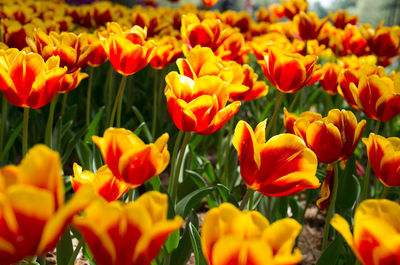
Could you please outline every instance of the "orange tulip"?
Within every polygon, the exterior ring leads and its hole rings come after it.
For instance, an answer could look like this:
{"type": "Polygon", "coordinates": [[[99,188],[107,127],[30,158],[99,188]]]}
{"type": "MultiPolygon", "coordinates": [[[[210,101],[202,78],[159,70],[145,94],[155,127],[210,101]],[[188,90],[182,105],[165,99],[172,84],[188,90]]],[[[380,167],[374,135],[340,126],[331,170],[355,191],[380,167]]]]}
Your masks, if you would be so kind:
{"type": "Polygon", "coordinates": [[[400,26],[387,27],[383,27],[381,22],[375,30],[372,26],[365,24],[361,25],[360,30],[363,36],[367,41],[371,51],[379,57],[394,57],[400,53],[400,26]]]}
{"type": "Polygon", "coordinates": [[[275,48],[270,48],[269,53],[264,56],[264,60],[258,62],[261,66],[267,79],[279,90],[286,93],[293,93],[308,85],[315,83],[322,76],[322,72],[316,70],[316,63],[319,57],[311,55],[304,56],[297,54],[287,53],[279,51],[275,48]]]}
{"type": "Polygon", "coordinates": [[[21,50],[28,46],[26,39],[33,34],[35,26],[31,23],[23,25],[18,22],[14,20],[2,19],[1,28],[1,39],[8,47],[12,48],[16,48],[21,50]]]}
{"type": "Polygon", "coordinates": [[[240,120],[236,127],[234,136],[232,142],[239,155],[240,172],[244,181],[248,187],[268,196],[285,196],[295,194],[305,189],[318,188],[320,184],[318,179],[315,175],[317,167],[317,158],[313,152],[309,149],[299,137],[291,134],[283,134],[275,136],[265,143],[265,132],[266,120],[258,124],[254,132],[248,123],[240,120]]]}
{"type": "Polygon", "coordinates": [[[304,13],[305,12],[300,12],[300,13],[293,17],[294,30],[293,35],[297,38],[303,40],[310,40],[317,39],[318,36],[321,30],[323,25],[327,22],[328,18],[325,18],[321,20],[320,21],[317,14],[312,12],[304,13]]]}
{"type": "MultiPolygon", "coordinates": [[[[299,119],[303,119],[307,121],[309,123],[311,123],[317,120],[321,120],[322,118],[321,114],[310,111],[307,111],[303,112],[299,115],[297,115],[293,113],[288,112],[286,108],[284,108],[284,126],[286,130],[287,133],[295,134],[294,126],[295,122],[299,119]]],[[[304,132],[298,128],[297,131],[302,132],[300,137],[305,140],[305,130],[304,132]]]]}
{"type": "Polygon", "coordinates": [[[353,231],[352,235],[349,224],[344,218],[337,214],[334,217],[331,221],[331,225],[342,235],[359,261],[364,265],[369,265],[400,264],[400,235],[399,231],[400,207],[399,203],[383,199],[381,200],[366,200],[361,202],[355,213],[353,231]]]}
{"type": "Polygon", "coordinates": [[[400,180],[398,172],[400,171],[400,138],[396,137],[392,137],[386,138],[382,136],[371,133],[368,138],[363,138],[362,141],[366,145],[367,149],[368,158],[372,168],[377,178],[385,185],[391,187],[396,186],[400,186],[400,180]]]}
{"type": "MultiPolygon", "coordinates": [[[[167,99],[168,107],[169,112],[175,124],[180,130],[193,132],[204,135],[213,133],[221,128],[240,108],[240,102],[236,101],[226,106],[228,100],[231,92],[231,87],[237,88],[237,84],[230,84],[234,80],[235,74],[231,69],[224,71],[222,61],[219,57],[215,56],[209,48],[202,48],[199,46],[189,52],[187,60],[179,59],[177,62],[181,75],[176,72],[169,73],[165,78],[167,85],[164,92],[167,99]]],[[[242,86],[247,90],[249,88],[242,86]]]]}
{"type": "Polygon", "coordinates": [[[400,113],[400,95],[399,91],[400,87],[400,76],[393,76],[393,79],[389,77],[380,77],[376,75],[369,76],[362,76],[357,86],[353,83],[350,83],[350,90],[355,99],[357,105],[364,113],[369,118],[385,122],[392,119],[400,113]]]}
{"type": "Polygon", "coordinates": [[[84,73],[81,72],[80,69],[78,69],[74,72],[69,74],[65,74],[64,78],[61,79],[59,83],[59,85],[60,87],[58,92],[61,93],[66,93],[74,89],[79,85],[82,80],[88,77],[88,74],[84,73]]]}
{"type": "Polygon", "coordinates": [[[308,6],[308,2],[304,0],[290,0],[286,2],[286,0],[281,0],[282,4],[282,5],[284,8],[284,13],[286,17],[290,20],[292,20],[294,16],[300,13],[300,12],[304,12],[307,10],[308,6]]]}
{"type": "Polygon", "coordinates": [[[341,71],[341,67],[337,64],[332,63],[328,63],[323,66],[324,71],[324,75],[323,77],[320,81],[320,83],[325,92],[329,94],[334,95],[338,93],[337,87],[338,85],[338,78],[341,71]]]}
{"type": "Polygon", "coordinates": [[[344,45],[348,52],[350,52],[358,56],[360,56],[365,55],[369,53],[369,50],[367,42],[362,35],[359,28],[355,26],[351,25],[349,25],[345,27],[344,34],[344,45]]]}
{"type": "Polygon", "coordinates": [[[169,162],[169,153],[167,149],[167,142],[169,137],[167,133],[159,137],[154,144],[152,143],[147,145],[138,137],[132,132],[128,130],[120,128],[108,128],[104,133],[104,137],[92,136],[93,141],[100,149],[104,160],[113,174],[115,176],[133,188],[141,185],[151,178],[159,174],[165,169],[169,162]]]}
{"type": "Polygon", "coordinates": [[[355,116],[352,112],[344,110],[332,109],[325,118],[311,122],[305,118],[301,118],[297,119],[293,126],[295,134],[303,138],[309,148],[313,150],[321,163],[332,163],[339,160],[347,160],[353,153],[364,130],[366,125],[365,119],[358,123],[355,116]]]}
{"type": "Polygon", "coordinates": [[[211,7],[215,5],[218,1],[219,0],[202,0],[203,5],[207,7],[211,7]]]}
{"type": "Polygon", "coordinates": [[[346,25],[350,24],[351,25],[356,25],[358,21],[358,15],[349,15],[348,11],[346,10],[337,10],[335,13],[329,12],[329,17],[332,22],[336,28],[345,29],[346,25]]]}
{"type": "Polygon", "coordinates": [[[107,166],[102,166],[95,175],[93,172],[87,171],[82,171],[82,167],[75,163],[73,165],[74,177],[70,177],[71,185],[76,193],[83,185],[88,184],[93,185],[95,192],[101,196],[109,202],[119,199],[122,195],[128,191],[128,186],[124,182],[120,181],[113,175],[111,171],[107,166]]]}
{"type": "Polygon", "coordinates": [[[177,216],[172,220],[167,220],[168,199],[167,195],[154,191],[144,194],[135,201],[125,204],[119,201],[108,203],[100,197],[85,209],[85,215],[73,218],[73,224],[82,234],[92,253],[97,264],[102,265],[150,265],[152,261],[157,255],[168,236],[174,231],[180,228],[183,222],[182,218],[177,216]]]}
{"type": "MultiPolygon", "coordinates": [[[[97,36],[93,34],[86,34],[86,36],[89,45],[94,46],[87,58],[87,65],[94,67],[100,66],[101,65],[107,61],[108,59],[107,55],[97,36]]],[[[107,3],[105,2],[100,2],[103,3],[107,3]]],[[[85,67],[85,66],[86,65],[82,66],[85,67]]]]}
{"type": "Polygon", "coordinates": [[[130,75],[136,73],[147,65],[150,61],[152,59],[155,46],[155,42],[152,40],[146,41],[147,31],[138,26],[135,26],[128,31],[123,31],[121,27],[118,23],[112,22],[107,24],[107,31],[98,34],[102,45],[112,65],[117,72],[123,75],[130,75]]]}
{"type": "Polygon", "coordinates": [[[0,264],[14,264],[26,257],[39,256],[53,249],[72,217],[90,203],[94,196],[93,190],[88,187],[84,187],[64,206],[64,188],[61,173],[62,169],[59,155],[44,145],[37,145],[30,150],[18,166],[9,165],[0,169],[0,207],[1,211],[0,220],[1,227],[0,232],[0,264]]]}
{"type": "Polygon", "coordinates": [[[37,109],[49,103],[59,90],[59,81],[65,76],[66,68],[59,68],[60,61],[59,57],[52,56],[45,62],[41,56],[35,53],[27,53],[13,49],[9,49],[5,51],[0,49],[0,89],[9,102],[14,105],[20,107],[27,107],[37,109]]]}
{"type": "Polygon", "coordinates": [[[41,54],[44,59],[46,59],[52,56],[60,56],[60,65],[67,67],[68,74],[73,73],[85,64],[86,64],[89,55],[95,47],[93,45],[89,45],[87,39],[83,34],[77,35],[71,32],[64,32],[60,33],[52,32],[48,35],[41,30],[37,30],[34,35],[33,40],[29,38],[27,40],[30,48],[35,52],[41,54]]]}
{"type": "Polygon", "coordinates": [[[275,23],[278,19],[275,15],[274,13],[273,13],[268,9],[264,7],[262,7],[256,11],[255,12],[255,17],[256,15],[257,22],[264,22],[271,23],[275,23]]]}
{"type": "Polygon", "coordinates": [[[153,68],[157,69],[161,69],[165,67],[169,64],[176,61],[178,58],[182,56],[182,52],[181,45],[182,47],[182,42],[178,41],[175,37],[165,36],[158,41],[157,42],[157,46],[155,49],[154,57],[151,59],[150,64],[153,68]]]}
{"type": "Polygon", "coordinates": [[[242,212],[229,203],[223,203],[217,208],[213,208],[206,214],[202,228],[201,234],[203,254],[210,265],[257,265],[272,264],[291,265],[298,264],[303,258],[299,249],[292,250],[297,237],[301,230],[301,225],[293,219],[289,218],[282,219],[270,224],[266,218],[256,211],[244,211],[242,212]]]}

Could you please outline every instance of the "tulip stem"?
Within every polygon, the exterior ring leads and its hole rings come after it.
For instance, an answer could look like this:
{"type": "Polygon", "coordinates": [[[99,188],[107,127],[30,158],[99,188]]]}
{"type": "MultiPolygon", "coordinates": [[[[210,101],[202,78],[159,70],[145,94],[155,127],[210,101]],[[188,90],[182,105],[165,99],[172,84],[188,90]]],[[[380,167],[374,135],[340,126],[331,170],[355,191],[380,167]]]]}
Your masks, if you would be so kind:
{"type": "Polygon", "coordinates": [[[386,198],[390,187],[389,187],[385,185],[384,184],[384,188],[382,192],[381,197],[382,199],[386,198]]]}
{"type": "Polygon", "coordinates": [[[302,92],[302,89],[298,90],[295,94],[295,97],[289,107],[288,112],[292,112],[297,102],[301,96],[302,92]]]}
{"type": "Polygon", "coordinates": [[[27,152],[28,142],[28,131],[29,113],[29,108],[25,107],[24,106],[23,123],[23,133],[22,138],[23,136],[22,143],[22,153],[24,157],[27,152]]]}
{"type": "Polygon", "coordinates": [[[46,254],[45,254],[39,258],[39,264],[42,265],[46,265],[47,264],[46,261],[46,254]]]}
{"type": "Polygon", "coordinates": [[[71,256],[69,260],[67,265],[74,265],[76,258],[78,255],[80,251],[83,246],[83,244],[84,240],[82,239],[81,239],[71,255],[71,256]]]}
{"type": "MultiPolygon", "coordinates": [[[[247,190],[240,204],[239,209],[242,210],[244,209],[247,203],[252,196],[253,196],[254,190],[253,190],[249,188],[247,188],[247,190]]],[[[251,210],[250,208],[249,210],[251,210]]]]}
{"type": "Polygon", "coordinates": [[[3,146],[5,129],[7,113],[7,106],[8,102],[4,95],[3,97],[2,104],[1,125],[0,123],[0,156],[2,155],[3,151],[3,146]]]}
{"type": "MultiPolygon", "coordinates": [[[[367,164],[367,166],[363,180],[362,186],[363,186],[361,199],[364,200],[368,198],[369,196],[369,192],[368,190],[370,177],[371,171],[371,165],[368,159],[367,164]]],[[[378,135],[381,122],[378,120],[377,120],[374,132],[376,135],[377,133],[378,135]]]]}
{"type": "Polygon", "coordinates": [[[133,188],[129,188],[128,195],[128,202],[132,202],[133,200],[133,195],[134,189],[133,188]]]}
{"type": "Polygon", "coordinates": [[[226,146],[225,158],[224,169],[222,179],[222,183],[223,185],[227,185],[228,179],[227,181],[228,176],[229,166],[230,148],[230,146],[232,134],[234,119],[234,117],[232,117],[229,122],[228,133],[228,135],[226,141],[227,141],[226,146]]]}
{"type": "Polygon", "coordinates": [[[283,101],[285,94],[282,92],[278,90],[277,91],[276,90],[277,94],[276,96],[277,98],[276,100],[273,114],[270,121],[267,126],[266,131],[266,136],[269,137],[269,132],[270,134],[271,129],[275,128],[276,120],[278,113],[283,101]]]}
{"type": "Polygon", "coordinates": [[[117,127],[121,126],[120,125],[121,112],[122,106],[123,96],[125,88],[127,77],[126,75],[123,75],[121,79],[120,85],[117,94],[116,99],[115,99],[111,114],[110,123],[109,122],[109,127],[112,127],[114,123],[115,116],[117,111],[117,106],[118,108],[117,121],[117,127]]]}
{"type": "Polygon", "coordinates": [[[182,163],[187,144],[189,143],[190,137],[190,132],[185,132],[184,138],[181,146],[178,159],[174,168],[174,171],[170,173],[172,173],[172,182],[171,193],[170,193],[173,204],[175,205],[177,198],[178,185],[179,181],[179,176],[181,169],[182,163]]]}
{"type": "Polygon", "coordinates": [[[337,194],[339,177],[338,179],[338,162],[334,162],[336,163],[333,163],[334,177],[333,181],[334,181],[331,198],[326,217],[324,228],[323,240],[322,245],[322,251],[324,251],[327,247],[330,225],[330,221],[332,217],[334,211],[337,194]]]}
{"type": "Polygon", "coordinates": [[[107,120],[111,119],[110,118],[110,114],[112,91],[112,83],[113,67],[109,66],[105,82],[104,97],[104,103],[106,107],[107,120]]]}
{"type": "Polygon", "coordinates": [[[52,148],[52,133],[54,117],[55,109],[59,96],[58,92],[50,103],[49,114],[45,131],[45,143],[48,147],[52,148]]]}
{"type": "Polygon", "coordinates": [[[153,87],[153,109],[152,126],[151,131],[154,138],[156,137],[155,132],[156,134],[156,128],[157,120],[156,122],[157,116],[158,98],[158,86],[159,88],[158,79],[158,70],[154,69],[154,74],[155,72],[153,82],[154,82],[153,87]]]}
{"type": "Polygon", "coordinates": [[[64,93],[63,96],[63,98],[61,110],[61,118],[65,112],[66,105],[67,103],[68,93],[64,93]]]}
{"type": "Polygon", "coordinates": [[[88,127],[90,123],[90,119],[91,103],[92,85],[93,83],[94,67],[91,67],[90,69],[88,85],[87,92],[86,110],[86,126],[88,127]]]}

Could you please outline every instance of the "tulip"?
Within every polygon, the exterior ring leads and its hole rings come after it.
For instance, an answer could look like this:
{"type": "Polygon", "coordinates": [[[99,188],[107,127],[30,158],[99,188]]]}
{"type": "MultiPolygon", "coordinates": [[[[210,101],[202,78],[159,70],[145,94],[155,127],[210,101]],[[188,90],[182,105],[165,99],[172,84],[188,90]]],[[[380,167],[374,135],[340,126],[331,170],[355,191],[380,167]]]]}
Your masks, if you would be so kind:
{"type": "Polygon", "coordinates": [[[367,42],[362,35],[359,28],[355,26],[351,25],[349,25],[345,27],[344,34],[344,45],[347,50],[355,55],[360,56],[368,54],[369,51],[367,42]]]}
{"type": "Polygon", "coordinates": [[[89,204],[94,195],[93,191],[87,186],[74,195],[68,203],[64,206],[64,188],[61,173],[62,169],[59,155],[44,145],[37,145],[30,150],[18,166],[9,165],[0,169],[0,190],[1,194],[0,207],[1,211],[0,220],[2,227],[0,231],[0,264],[14,264],[26,257],[39,256],[53,249],[73,216],[89,204]]]}
{"type": "Polygon", "coordinates": [[[132,265],[150,265],[152,261],[157,255],[168,236],[182,225],[183,221],[178,215],[172,220],[167,220],[168,199],[167,195],[154,191],[143,194],[137,201],[125,204],[119,201],[108,203],[101,198],[99,198],[88,206],[85,210],[85,215],[73,218],[73,224],[82,234],[92,253],[97,264],[102,265],[115,265],[119,264],[132,265]]]}
{"type": "Polygon", "coordinates": [[[376,75],[372,75],[370,76],[362,76],[358,84],[350,83],[350,90],[355,99],[357,105],[364,113],[367,117],[384,122],[392,119],[400,113],[400,96],[399,92],[400,84],[400,79],[394,76],[392,78],[388,77],[380,77],[376,75]]]}
{"type": "MultiPolygon", "coordinates": [[[[294,126],[295,122],[299,119],[304,119],[309,123],[311,123],[317,120],[321,120],[322,118],[321,114],[310,111],[307,111],[303,112],[299,115],[297,115],[293,113],[288,112],[286,108],[284,108],[284,126],[286,130],[287,133],[295,134],[294,126]]],[[[301,131],[302,133],[300,137],[305,140],[305,132],[301,131]]]]}
{"type": "Polygon", "coordinates": [[[337,64],[332,63],[328,63],[323,66],[324,71],[324,75],[323,77],[320,81],[320,83],[325,92],[326,92],[331,95],[334,95],[338,93],[337,87],[338,85],[338,78],[341,71],[341,67],[337,64]]]}
{"type": "Polygon", "coordinates": [[[295,134],[302,138],[306,143],[308,147],[314,151],[318,158],[319,162],[324,163],[332,163],[341,160],[347,160],[353,153],[364,130],[367,122],[363,120],[358,123],[354,114],[350,111],[334,109],[327,113],[329,114],[325,118],[311,122],[305,118],[297,119],[293,126],[295,134]]]}
{"type": "Polygon", "coordinates": [[[154,57],[151,59],[150,64],[153,68],[158,69],[160,69],[164,68],[169,64],[176,61],[178,58],[182,56],[182,48],[181,50],[182,43],[178,41],[175,37],[165,36],[158,40],[157,42],[157,46],[155,49],[154,57]]]}
{"type": "Polygon", "coordinates": [[[26,39],[33,34],[33,33],[35,26],[31,23],[23,25],[19,23],[20,22],[14,20],[2,19],[1,28],[1,41],[5,43],[8,47],[12,48],[16,48],[20,50],[21,50],[28,46],[26,39]]]}
{"type": "Polygon", "coordinates": [[[95,173],[88,171],[82,171],[82,167],[75,163],[73,165],[74,177],[70,177],[71,185],[76,193],[83,185],[88,184],[93,185],[95,192],[101,196],[109,202],[119,199],[122,195],[128,191],[128,186],[124,182],[120,181],[115,177],[107,166],[103,166],[95,173]]]}
{"type": "Polygon", "coordinates": [[[218,1],[219,0],[202,0],[203,5],[207,7],[211,7],[215,5],[218,1]]]}
{"type": "Polygon", "coordinates": [[[348,11],[346,10],[337,10],[335,13],[329,12],[329,17],[330,19],[333,23],[336,28],[345,29],[346,25],[350,24],[351,25],[356,25],[358,21],[358,15],[349,15],[348,11]]]}
{"type": "Polygon", "coordinates": [[[295,194],[305,189],[318,188],[320,184],[318,179],[315,175],[317,167],[317,158],[314,153],[310,150],[300,138],[291,134],[281,134],[273,137],[265,143],[265,132],[266,120],[258,124],[254,132],[249,125],[244,121],[239,121],[236,127],[234,136],[232,141],[235,148],[238,152],[241,176],[248,187],[261,193],[268,196],[285,196],[295,194]]]}
{"type": "Polygon", "coordinates": [[[279,91],[286,93],[293,93],[308,85],[315,83],[322,76],[322,72],[316,70],[316,64],[318,57],[313,55],[301,56],[303,55],[287,53],[279,51],[275,48],[271,48],[268,54],[264,55],[264,60],[258,62],[261,66],[266,77],[279,91]]]}
{"type": "Polygon", "coordinates": [[[308,2],[304,0],[290,0],[286,2],[286,0],[281,0],[282,4],[282,5],[284,8],[284,13],[286,17],[290,20],[292,20],[295,15],[301,13],[299,12],[304,12],[307,10],[308,6],[308,2]]]}
{"type": "Polygon", "coordinates": [[[362,141],[366,145],[368,158],[372,169],[379,180],[385,185],[389,187],[400,186],[400,179],[398,173],[400,169],[400,138],[396,137],[392,137],[386,138],[382,136],[371,133],[368,138],[363,138],[362,141]]]}
{"type": "Polygon", "coordinates": [[[0,89],[9,102],[14,105],[20,107],[32,108],[37,109],[49,103],[59,90],[59,82],[64,76],[66,72],[66,68],[60,68],[60,61],[59,57],[53,56],[44,61],[42,57],[35,53],[27,53],[14,49],[0,50],[0,89]]]}
{"type": "Polygon", "coordinates": [[[400,234],[399,229],[400,209],[400,205],[395,202],[384,199],[376,200],[371,199],[361,202],[355,213],[353,231],[352,235],[348,222],[337,213],[330,223],[344,238],[359,261],[364,265],[400,264],[400,234]]]}
{"type": "Polygon", "coordinates": [[[323,25],[327,22],[328,18],[327,18],[320,20],[319,19],[317,14],[312,12],[304,13],[305,12],[300,12],[300,13],[293,17],[294,30],[293,35],[297,38],[303,40],[310,40],[317,39],[318,36],[321,30],[323,25]]]}
{"type": "Polygon", "coordinates": [[[139,26],[135,26],[128,31],[124,31],[119,24],[112,22],[107,24],[107,31],[99,33],[99,37],[102,45],[112,65],[117,72],[123,75],[131,75],[137,72],[143,68],[149,63],[153,56],[155,46],[155,42],[151,40],[146,41],[147,34],[145,29],[144,29],[139,26]]]}
{"type": "Polygon", "coordinates": [[[375,29],[373,29],[372,26],[365,24],[361,25],[360,29],[361,33],[368,43],[368,45],[372,52],[379,57],[393,57],[399,54],[400,50],[400,26],[388,27],[382,27],[382,23],[375,29]]]}
{"type": "Polygon", "coordinates": [[[244,211],[242,212],[229,203],[223,203],[217,208],[211,209],[205,216],[201,234],[202,248],[206,259],[210,265],[239,265],[252,264],[256,265],[271,264],[279,264],[283,265],[298,264],[302,259],[300,250],[296,249],[292,251],[295,241],[301,230],[301,225],[293,219],[289,218],[282,219],[270,224],[266,218],[256,211],[244,211]]]}
{"type": "Polygon", "coordinates": [[[108,128],[104,133],[104,137],[92,136],[93,141],[100,149],[104,160],[114,176],[123,181],[132,188],[138,187],[144,183],[149,179],[161,173],[168,165],[170,156],[167,147],[167,143],[169,136],[167,133],[164,134],[157,139],[155,143],[146,144],[132,132],[128,130],[120,128],[108,128]]]}

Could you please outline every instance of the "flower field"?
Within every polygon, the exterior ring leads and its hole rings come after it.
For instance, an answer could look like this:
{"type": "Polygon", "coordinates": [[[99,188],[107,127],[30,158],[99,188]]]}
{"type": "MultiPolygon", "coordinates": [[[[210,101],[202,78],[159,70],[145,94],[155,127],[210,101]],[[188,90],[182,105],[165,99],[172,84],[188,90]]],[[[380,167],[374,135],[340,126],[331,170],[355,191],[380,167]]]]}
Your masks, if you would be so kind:
{"type": "Polygon", "coordinates": [[[2,94],[0,131],[0,264],[50,264],[45,255],[53,252],[58,265],[71,265],[83,258],[90,264],[107,265],[187,265],[190,258],[197,265],[276,265],[307,264],[299,244],[308,210],[317,208],[323,219],[323,234],[311,248],[319,249],[314,264],[400,265],[400,26],[385,27],[383,20],[377,27],[360,23],[357,16],[342,10],[323,18],[308,10],[308,2],[301,0],[284,0],[280,3],[262,7],[254,13],[211,10],[216,0],[203,0],[203,7],[176,3],[164,8],[149,0],[131,8],[106,1],[71,6],[62,1],[0,1],[0,87],[2,94]]]}

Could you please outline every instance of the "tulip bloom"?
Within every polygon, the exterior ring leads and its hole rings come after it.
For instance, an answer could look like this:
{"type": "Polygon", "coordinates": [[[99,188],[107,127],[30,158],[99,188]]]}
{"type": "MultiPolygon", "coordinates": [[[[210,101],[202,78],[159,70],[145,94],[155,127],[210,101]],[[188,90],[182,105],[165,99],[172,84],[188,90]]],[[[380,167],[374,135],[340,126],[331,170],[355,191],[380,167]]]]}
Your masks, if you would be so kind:
{"type": "Polygon", "coordinates": [[[202,0],[203,5],[207,7],[211,7],[215,5],[218,1],[219,0],[202,0]]]}
{"type": "Polygon", "coordinates": [[[106,166],[102,166],[95,174],[89,171],[82,171],[82,167],[75,163],[73,165],[74,177],[70,177],[71,185],[76,193],[83,185],[88,184],[93,185],[95,192],[101,196],[109,202],[119,199],[124,193],[128,191],[128,186],[123,182],[118,180],[112,173],[110,169],[106,166]]]}
{"type": "Polygon", "coordinates": [[[346,25],[350,24],[351,25],[356,25],[358,21],[358,15],[349,15],[348,11],[346,10],[337,10],[335,13],[329,12],[329,17],[332,22],[336,28],[345,29],[346,25]]]}
{"type": "Polygon", "coordinates": [[[372,168],[377,178],[385,185],[391,187],[396,186],[400,186],[400,179],[398,173],[400,169],[400,138],[396,137],[392,137],[386,138],[382,136],[371,133],[368,138],[363,138],[362,141],[366,145],[367,149],[368,158],[372,168]]]}
{"type": "Polygon", "coordinates": [[[119,201],[108,203],[100,198],[88,206],[85,210],[85,215],[73,218],[73,224],[82,234],[92,253],[97,264],[102,265],[115,265],[119,264],[130,265],[150,265],[152,261],[157,255],[163,244],[169,235],[174,231],[180,228],[183,222],[182,218],[177,216],[172,220],[167,220],[168,196],[155,191],[151,191],[139,197],[136,201],[125,204],[119,201]]]}
{"type": "Polygon", "coordinates": [[[344,238],[359,261],[364,265],[400,264],[400,234],[399,229],[400,209],[400,205],[395,202],[384,199],[376,200],[371,199],[361,202],[355,213],[353,231],[352,235],[349,225],[345,219],[338,214],[331,220],[331,224],[344,238]]]}
{"type": "Polygon", "coordinates": [[[99,37],[102,45],[112,65],[117,72],[123,75],[131,75],[137,72],[143,68],[149,63],[153,56],[153,52],[155,47],[155,42],[152,40],[146,41],[147,31],[139,26],[135,26],[128,31],[123,31],[121,27],[118,23],[112,22],[107,24],[107,31],[99,33],[99,37]]]}
{"type": "Polygon", "coordinates": [[[154,57],[151,59],[150,64],[153,68],[157,69],[161,69],[165,67],[169,64],[176,61],[178,58],[182,56],[182,52],[181,45],[182,47],[182,42],[177,40],[175,37],[168,36],[164,36],[158,41],[157,42],[157,46],[155,49],[154,57]]]}
{"type": "MultiPolygon", "coordinates": [[[[299,115],[297,115],[293,113],[288,112],[286,108],[284,108],[284,126],[286,130],[287,133],[295,134],[294,126],[295,122],[299,119],[304,119],[309,123],[311,123],[317,120],[321,120],[322,118],[321,114],[310,111],[307,111],[303,112],[299,115]]],[[[305,134],[302,134],[300,137],[305,140],[305,134]]]]}
{"type": "Polygon", "coordinates": [[[301,225],[296,221],[290,218],[281,219],[270,225],[266,218],[256,211],[244,211],[242,212],[229,203],[223,203],[217,208],[210,209],[206,214],[202,228],[201,236],[202,242],[202,249],[206,259],[210,265],[240,265],[251,264],[255,265],[272,264],[292,265],[300,263],[302,259],[300,250],[296,249],[292,251],[295,241],[301,230],[301,225]]]}
{"type": "Polygon", "coordinates": [[[320,185],[318,178],[315,176],[318,162],[315,155],[304,143],[299,137],[291,134],[281,134],[273,137],[265,143],[265,132],[266,120],[258,124],[254,132],[248,123],[240,120],[236,127],[234,136],[232,141],[235,148],[238,152],[241,176],[248,187],[268,196],[284,196],[296,194],[305,189],[318,188],[320,185]]]}
{"type": "Polygon", "coordinates": [[[211,134],[218,130],[232,117],[236,114],[240,107],[240,101],[235,101],[226,106],[232,90],[242,86],[246,92],[249,88],[241,84],[236,84],[235,72],[229,67],[225,69],[221,59],[213,54],[209,48],[202,48],[199,46],[190,51],[186,60],[178,59],[177,64],[181,74],[174,72],[169,73],[165,78],[167,85],[164,92],[167,99],[168,109],[173,121],[179,129],[187,132],[192,131],[198,134],[206,135],[211,134]]]}
{"type": "Polygon", "coordinates": [[[13,49],[9,49],[5,51],[0,49],[0,89],[9,102],[14,105],[20,107],[25,107],[37,109],[49,103],[59,90],[59,82],[64,76],[67,69],[59,67],[60,63],[59,57],[52,56],[45,62],[39,54],[33,53],[27,53],[13,49]]]}
{"type": "Polygon", "coordinates": [[[345,27],[344,34],[344,45],[348,52],[350,52],[357,56],[360,56],[368,54],[369,50],[367,42],[362,35],[359,28],[355,26],[351,25],[349,25],[345,27]]]}
{"type": "Polygon", "coordinates": [[[332,109],[325,118],[311,122],[304,118],[297,119],[293,126],[295,134],[302,138],[306,143],[308,147],[314,151],[318,158],[319,162],[324,163],[332,163],[339,160],[347,160],[353,153],[364,130],[367,122],[363,120],[358,123],[355,116],[352,112],[344,110],[332,109]]]}
{"type": "Polygon", "coordinates": [[[62,169],[59,155],[44,145],[37,145],[30,150],[18,166],[9,165],[0,169],[0,207],[1,211],[0,220],[1,225],[0,234],[0,264],[14,264],[26,257],[39,256],[53,249],[68,224],[74,215],[80,211],[92,200],[94,193],[88,186],[84,187],[64,206],[64,188],[61,173],[62,169]]]}
{"type": "Polygon", "coordinates": [[[393,57],[399,54],[400,48],[400,26],[388,27],[382,27],[383,20],[375,30],[371,25],[366,24],[362,24],[360,28],[360,32],[367,41],[369,47],[372,52],[379,57],[393,57]]]}
{"type": "Polygon", "coordinates": [[[167,147],[167,143],[169,135],[166,133],[159,137],[155,143],[146,144],[132,132],[128,130],[120,128],[108,128],[104,133],[104,137],[92,136],[93,141],[100,149],[104,160],[113,174],[120,180],[123,180],[127,184],[133,188],[141,185],[151,178],[161,173],[168,165],[170,156],[167,147]]]}
{"type": "Polygon", "coordinates": [[[337,87],[338,85],[338,78],[341,71],[341,67],[337,64],[332,63],[328,63],[323,66],[324,71],[324,75],[322,79],[321,78],[320,83],[325,92],[326,92],[331,95],[334,95],[338,93],[337,87]]]}
{"type": "Polygon", "coordinates": [[[293,17],[294,30],[293,35],[297,38],[303,40],[310,40],[317,39],[323,25],[327,22],[328,18],[326,17],[325,19],[319,20],[318,16],[317,14],[312,12],[304,13],[305,12],[300,12],[300,13],[293,17]]]}
{"type": "Polygon", "coordinates": [[[370,76],[362,76],[357,87],[354,83],[350,83],[350,90],[356,101],[357,105],[364,113],[367,117],[384,122],[392,119],[400,113],[400,99],[399,86],[400,82],[399,78],[393,76],[393,79],[388,77],[380,77],[376,75],[370,76]]]}
{"type": "Polygon", "coordinates": [[[308,6],[308,2],[304,0],[290,0],[286,2],[286,0],[281,0],[282,4],[282,5],[284,8],[284,13],[286,17],[290,20],[292,20],[295,15],[301,13],[299,12],[304,12],[307,10],[308,6]]]}
{"type": "Polygon", "coordinates": [[[322,72],[316,70],[316,64],[318,57],[313,55],[301,56],[303,55],[287,53],[279,51],[275,48],[271,48],[268,54],[264,55],[264,60],[258,62],[261,66],[267,79],[280,91],[286,93],[293,93],[306,86],[313,84],[321,78],[322,72]]]}

